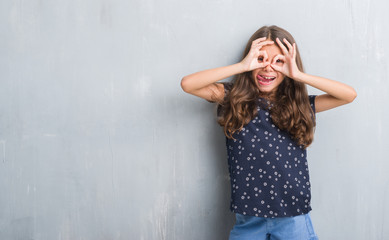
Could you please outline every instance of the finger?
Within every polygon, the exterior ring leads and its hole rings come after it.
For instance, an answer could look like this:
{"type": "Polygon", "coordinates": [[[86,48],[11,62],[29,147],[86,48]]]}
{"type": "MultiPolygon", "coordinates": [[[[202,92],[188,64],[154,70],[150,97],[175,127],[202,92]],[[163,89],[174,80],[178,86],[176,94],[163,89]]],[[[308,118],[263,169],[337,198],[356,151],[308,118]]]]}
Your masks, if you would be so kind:
{"type": "Polygon", "coordinates": [[[282,72],[282,67],[274,64],[270,64],[271,68],[273,68],[275,71],[282,72]]]}
{"type": "Polygon", "coordinates": [[[266,45],[270,45],[274,44],[274,41],[269,41],[271,40],[267,41],[261,42],[257,44],[258,49],[260,49],[264,46],[266,45]]]}
{"type": "Polygon", "coordinates": [[[259,38],[253,41],[252,43],[255,44],[262,41],[266,40],[266,37],[263,37],[259,38]]]}
{"type": "Polygon", "coordinates": [[[259,38],[253,41],[252,42],[252,46],[254,46],[261,42],[265,41],[266,39],[264,36],[263,38],[259,38]]]}
{"type": "Polygon", "coordinates": [[[263,62],[266,62],[268,60],[268,56],[266,51],[259,51],[259,57],[263,57],[263,62]]]}
{"type": "Polygon", "coordinates": [[[287,41],[288,40],[284,38],[283,40],[286,44],[288,47],[290,53],[292,54],[293,48],[291,44],[287,41]]]}
{"type": "Polygon", "coordinates": [[[268,45],[274,44],[274,41],[265,41],[263,42],[262,42],[255,44],[251,46],[251,49],[255,49],[260,50],[263,46],[268,45]]]}
{"type": "Polygon", "coordinates": [[[276,38],[276,41],[279,46],[281,49],[284,55],[287,55],[288,51],[284,44],[283,45],[279,38],[276,38]]]}
{"type": "Polygon", "coordinates": [[[296,52],[297,48],[296,50],[296,45],[297,44],[293,43],[293,56],[292,54],[294,60],[296,58],[296,54],[297,50],[296,52]]]}
{"type": "Polygon", "coordinates": [[[261,68],[265,68],[269,65],[272,65],[268,62],[264,63],[263,63],[261,68]]]}
{"type": "Polygon", "coordinates": [[[282,60],[280,61],[285,62],[285,58],[286,60],[285,56],[284,56],[280,54],[276,55],[273,59],[272,64],[276,64],[277,62],[277,60],[282,60]]]}
{"type": "Polygon", "coordinates": [[[257,42],[255,44],[254,40],[251,47],[251,49],[258,49],[256,48],[261,49],[262,47],[262,46],[270,44],[271,44],[275,43],[273,41],[269,41],[257,42]]]}
{"type": "Polygon", "coordinates": [[[264,59],[267,63],[268,58],[267,51],[261,51],[264,52],[264,59]]]}

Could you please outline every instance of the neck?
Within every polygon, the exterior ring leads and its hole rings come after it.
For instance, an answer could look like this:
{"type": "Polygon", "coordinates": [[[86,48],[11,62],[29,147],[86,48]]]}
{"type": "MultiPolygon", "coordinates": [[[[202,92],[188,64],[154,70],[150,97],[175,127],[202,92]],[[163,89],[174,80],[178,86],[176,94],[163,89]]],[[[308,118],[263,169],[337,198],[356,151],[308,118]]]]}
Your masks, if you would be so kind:
{"type": "Polygon", "coordinates": [[[275,100],[276,96],[276,92],[274,91],[270,92],[261,92],[259,93],[259,97],[267,100],[271,101],[275,100]]]}

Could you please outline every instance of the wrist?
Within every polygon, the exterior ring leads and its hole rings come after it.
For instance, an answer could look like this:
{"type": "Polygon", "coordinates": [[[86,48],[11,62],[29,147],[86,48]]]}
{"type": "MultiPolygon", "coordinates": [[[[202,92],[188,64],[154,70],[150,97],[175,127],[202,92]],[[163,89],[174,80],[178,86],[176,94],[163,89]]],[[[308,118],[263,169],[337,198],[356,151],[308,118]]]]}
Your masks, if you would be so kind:
{"type": "Polygon", "coordinates": [[[244,66],[246,65],[241,62],[240,62],[235,64],[237,68],[239,74],[240,73],[241,73],[249,71],[248,67],[244,66]]]}
{"type": "Polygon", "coordinates": [[[303,82],[304,82],[304,76],[307,75],[303,72],[299,71],[297,73],[290,77],[296,81],[303,82]]]}

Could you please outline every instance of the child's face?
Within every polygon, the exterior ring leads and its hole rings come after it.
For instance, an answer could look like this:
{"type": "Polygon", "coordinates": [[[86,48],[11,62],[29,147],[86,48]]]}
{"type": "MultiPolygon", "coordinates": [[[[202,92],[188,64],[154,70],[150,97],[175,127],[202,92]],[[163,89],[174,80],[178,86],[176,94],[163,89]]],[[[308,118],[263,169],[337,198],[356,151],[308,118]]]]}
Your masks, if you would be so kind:
{"type": "MultiPolygon", "coordinates": [[[[273,91],[277,90],[278,86],[281,84],[285,77],[285,75],[279,72],[274,70],[270,65],[277,54],[282,54],[281,50],[275,43],[270,45],[266,45],[261,48],[261,51],[266,51],[269,58],[265,59],[261,58],[257,61],[264,62],[269,62],[269,65],[263,68],[259,68],[252,71],[252,77],[261,92],[269,93],[273,91]]],[[[283,64],[280,60],[279,62],[275,63],[281,65],[283,64]]]]}

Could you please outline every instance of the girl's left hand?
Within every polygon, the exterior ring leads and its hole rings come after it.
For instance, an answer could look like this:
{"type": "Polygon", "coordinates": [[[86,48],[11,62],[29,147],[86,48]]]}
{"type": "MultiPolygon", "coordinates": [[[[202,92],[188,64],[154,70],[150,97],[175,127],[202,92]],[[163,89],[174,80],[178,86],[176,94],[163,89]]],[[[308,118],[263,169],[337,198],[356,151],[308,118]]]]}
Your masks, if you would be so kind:
{"type": "Polygon", "coordinates": [[[296,76],[300,73],[300,71],[297,66],[296,61],[296,45],[297,44],[293,43],[293,47],[285,38],[283,40],[288,47],[289,51],[288,50],[277,37],[276,41],[279,46],[280,47],[283,54],[283,55],[278,54],[275,58],[274,56],[273,62],[271,63],[271,67],[275,70],[295,80],[296,80],[296,76]],[[282,64],[279,63],[281,62],[282,64]]]}

